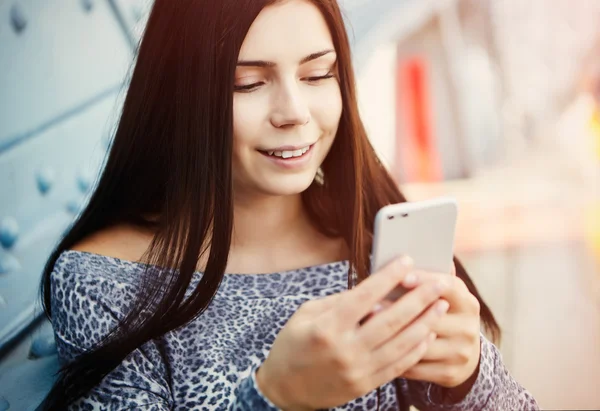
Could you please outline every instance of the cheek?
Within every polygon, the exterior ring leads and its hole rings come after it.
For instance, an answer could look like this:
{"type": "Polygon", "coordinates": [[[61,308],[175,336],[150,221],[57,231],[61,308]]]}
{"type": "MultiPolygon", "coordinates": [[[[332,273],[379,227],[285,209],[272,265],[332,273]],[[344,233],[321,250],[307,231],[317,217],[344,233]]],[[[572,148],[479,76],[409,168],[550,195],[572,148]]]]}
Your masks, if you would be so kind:
{"type": "Polygon", "coordinates": [[[328,135],[332,134],[334,135],[338,128],[342,112],[342,100],[339,86],[336,85],[314,100],[313,115],[318,122],[322,131],[328,135]]]}
{"type": "Polygon", "coordinates": [[[238,98],[234,98],[233,109],[233,122],[234,144],[234,153],[238,153],[248,146],[256,143],[255,133],[259,128],[260,120],[259,105],[255,104],[250,104],[250,99],[238,98]]]}

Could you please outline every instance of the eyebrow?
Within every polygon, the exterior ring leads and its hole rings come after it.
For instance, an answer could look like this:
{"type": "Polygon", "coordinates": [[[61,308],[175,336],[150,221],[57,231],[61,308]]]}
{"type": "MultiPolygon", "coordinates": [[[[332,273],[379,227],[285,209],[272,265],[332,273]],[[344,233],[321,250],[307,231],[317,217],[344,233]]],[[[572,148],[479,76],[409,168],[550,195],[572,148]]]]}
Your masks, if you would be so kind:
{"type": "MultiPolygon", "coordinates": [[[[249,61],[245,61],[241,60],[237,62],[237,66],[252,67],[267,67],[269,68],[276,67],[276,63],[261,60],[249,61]]],[[[300,61],[300,65],[302,65],[319,58],[330,53],[336,52],[332,49],[327,49],[329,50],[325,50],[311,54],[305,57],[300,61]]]]}

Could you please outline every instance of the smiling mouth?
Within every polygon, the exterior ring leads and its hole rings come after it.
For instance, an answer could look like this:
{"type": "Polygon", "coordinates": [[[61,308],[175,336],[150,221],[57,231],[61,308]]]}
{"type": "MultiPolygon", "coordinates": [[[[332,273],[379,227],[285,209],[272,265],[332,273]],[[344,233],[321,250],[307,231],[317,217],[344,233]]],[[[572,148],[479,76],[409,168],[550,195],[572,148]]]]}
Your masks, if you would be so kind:
{"type": "Polygon", "coordinates": [[[267,151],[259,150],[263,155],[285,159],[298,158],[303,156],[313,148],[314,144],[310,145],[301,149],[293,150],[289,150],[273,151],[271,150],[267,151]]]}

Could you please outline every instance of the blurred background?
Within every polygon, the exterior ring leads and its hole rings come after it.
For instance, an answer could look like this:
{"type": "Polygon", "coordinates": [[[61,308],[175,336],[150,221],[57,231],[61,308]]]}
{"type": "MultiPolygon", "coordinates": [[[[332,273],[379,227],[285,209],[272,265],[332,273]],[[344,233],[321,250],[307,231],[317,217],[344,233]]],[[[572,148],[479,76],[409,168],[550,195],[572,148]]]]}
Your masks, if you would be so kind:
{"type": "MultiPolygon", "coordinates": [[[[340,0],[348,23],[357,77],[361,112],[374,146],[411,201],[451,194],[460,202],[456,250],[505,332],[499,345],[510,372],[532,392],[544,409],[600,409],[600,353],[600,23],[600,0],[340,0]]],[[[43,319],[37,296],[41,269],[53,245],[84,204],[106,154],[124,96],[128,76],[151,2],[147,0],[4,0],[0,2],[0,409],[30,410],[40,400],[58,366],[49,322],[43,319]]]]}

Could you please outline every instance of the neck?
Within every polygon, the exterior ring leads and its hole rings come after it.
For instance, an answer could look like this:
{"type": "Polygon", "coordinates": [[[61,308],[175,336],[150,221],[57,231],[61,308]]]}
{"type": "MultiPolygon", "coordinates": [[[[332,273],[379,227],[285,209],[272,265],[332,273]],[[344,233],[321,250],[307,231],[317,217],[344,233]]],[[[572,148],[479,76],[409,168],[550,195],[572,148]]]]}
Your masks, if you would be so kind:
{"type": "Polygon", "coordinates": [[[278,272],[325,263],[341,259],[343,243],[338,239],[329,238],[320,233],[310,219],[305,209],[300,194],[291,196],[241,198],[238,196],[234,201],[234,227],[228,262],[227,272],[248,274],[278,272]]]}
{"type": "Polygon", "coordinates": [[[255,197],[251,199],[245,198],[236,198],[234,202],[234,225],[232,241],[232,248],[247,248],[252,249],[277,247],[282,244],[288,244],[290,240],[305,237],[312,225],[304,209],[301,194],[290,196],[271,196],[255,197]]]}

